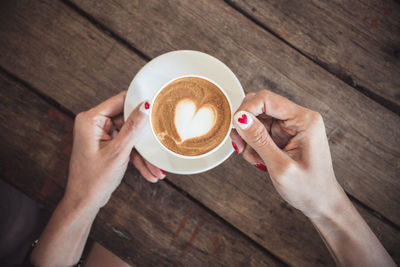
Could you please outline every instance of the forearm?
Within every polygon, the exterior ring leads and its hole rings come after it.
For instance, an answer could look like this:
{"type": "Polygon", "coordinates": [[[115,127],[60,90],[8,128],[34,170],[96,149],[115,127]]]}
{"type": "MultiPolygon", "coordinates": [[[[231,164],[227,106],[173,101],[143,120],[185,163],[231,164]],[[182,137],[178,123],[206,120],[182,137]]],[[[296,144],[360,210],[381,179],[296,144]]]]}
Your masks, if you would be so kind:
{"type": "Polygon", "coordinates": [[[343,266],[396,266],[393,261],[372,231],[343,192],[342,200],[338,201],[332,211],[320,217],[311,219],[312,222],[318,231],[338,265],[343,266]]]}
{"type": "Polygon", "coordinates": [[[64,197],[57,207],[41,236],[38,243],[32,253],[31,258],[31,262],[36,266],[71,266],[77,263],[81,255],[89,233],[91,226],[98,211],[98,209],[93,208],[83,205],[79,202],[64,197]]]}

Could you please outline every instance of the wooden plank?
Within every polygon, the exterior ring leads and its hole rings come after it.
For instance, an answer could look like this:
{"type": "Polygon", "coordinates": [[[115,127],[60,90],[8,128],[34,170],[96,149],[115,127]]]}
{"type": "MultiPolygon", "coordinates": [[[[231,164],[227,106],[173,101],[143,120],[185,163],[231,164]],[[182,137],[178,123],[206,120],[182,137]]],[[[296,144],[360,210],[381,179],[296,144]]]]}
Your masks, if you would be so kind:
{"type": "MultiPolygon", "coordinates": [[[[146,182],[131,165],[122,183],[118,188],[107,205],[100,212],[90,235],[128,262],[135,265],[202,265],[206,264],[230,266],[234,265],[271,266],[281,266],[280,262],[271,257],[268,253],[250,241],[242,234],[208,212],[202,207],[187,198],[167,183],[161,182],[155,185],[146,182]]],[[[0,176],[35,199],[45,203],[48,207],[53,208],[61,197],[64,190],[71,147],[73,120],[53,107],[24,87],[0,73],[0,159],[1,163],[0,176]]]]}
{"type": "Polygon", "coordinates": [[[392,0],[322,1],[300,1],[228,0],[227,2],[240,9],[264,25],[270,30],[304,53],[334,74],[353,84],[366,89],[393,103],[393,109],[400,113],[400,52],[399,48],[400,42],[400,5],[392,0]]]}
{"type": "MultiPolygon", "coordinates": [[[[165,28],[147,30],[149,22],[158,24],[176,16],[173,7],[159,6],[152,2],[145,2],[151,6],[139,10],[129,7],[125,7],[131,14],[107,6],[112,15],[108,18],[103,14],[102,23],[117,24],[112,19],[117,14],[130,27],[136,31],[137,37],[132,33],[126,35],[132,43],[137,38],[145,38],[141,45],[151,42],[155,47],[140,47],[151,56],[175,48],[192,48],[202,50],[218,56],[238,73],[244,85],[252,91],[267,85],[279,93],[284,94],[299,102],[321,110],[328,119],[328,130],[335,133],[331,137],[337,173],[349,180],[343,180],[347,189],[351,189],[370,202],[393,217],[393,210],[385,206],[387,199],[394,201],[392,207],[396,207],[392,191],[397,187],[391,180],[397,164],[391,165],[398,154],[394,140],[398,133],[395,126],[400,122],[397,117],[321,70],[272,38],[266,39],[265,34],[223,3],[216,2],[211,10],[193,10],[182,2],[182,21],[172,26],[178,31],[164,34],[165,28]],[[390,179],[389,185],[375,184],[375,174],[382,163],[387,176],[379,179],[390,179]],[[205,40],[191,39],[173,39],[199,29],[203,32],[205,40]],[[345,168],[357,158],[374,160],[375,150],[383,159],[345,168]],[[355,106],[362,108],[353,117],[347,112],[355,106]],[[363,104],[367,104],[379,113],[368,112],[362,115],[366,110],[363,104]],[[383,143],[385,147],[393,147],[384,155],[379,148],[383,143]],[[159,18],[154,10],[165,10],[165,18],[159,18]],[[363,187],[374,184],[377,188],[366,192],[363,187]],[[366,126],[366,122],[378,128],[376,133],[366,126]],[[385,118],[393,120],[393,125],[385,125],[385,118]],[[288,68],[279,68],[278,62],[284,62],[288,68]],[[198,23],[190,19],[191,15],[200,18],[198,23]],[[143,17],[150,16],[154,21],[147,22],[143,17]],[[244,31],[234,34],[234,30],[242,27],[244,31]],[[351,99],[351,103],[342,103],[341,99],[351,99]],[[387,141],[379,135],[386,131],[387,141]],[[370,139],[368,148],[361,143],[370,139]],[[378,199],[387,188],[383,199],[378,199]],[[216,27],[206,27],[213,22],[216,27]],[[361,138],[357,139],[358,132],[362,133],[361,138]],[[358,146],[352,147],[353,139],[358,146]],[[321,92],[314,90],[322,86],[321,92]],[[215,23],[215,17],[222,20],[215,23]],[[188,31],[184,25],[179,23],[187,23],[188,31]],[[220,28],[222,33],[213,31],[220,28]],[[253,36],[250,43],[249,34],[253,36]],[[266,60],[267,56],[273,60],[266,60]]],[[[127,87],[134,73],[144,62],[133,53],[58,2],[31,3],[12,2],[1,19],[0,32],[4,38],[0,42],[0,51],[6,51],[0,61],[2,66],[30,83],[75,113],[90,107],[123,88],[127,87]],[[109,52],[107,58],[103,55],[104,50],[109,52]],[[81,67],[80,63],[85,63],[87,67],[81,67]],[[75,55],[66,58],[62,55],[75,55]],[[45,64],[50,61],[54,66],[45,64]],[[98,58],[106,58],[104,62],[98,58]]],[[[301,215],[283,202],[263,174],[251,168],[240,158],[234,157],[219,168],[204,174],[193,176],[180,176],[168,174],[168,179],[182,187],[220,215],[277,255],[293,265],[319,264],[328,266],[332,262],[324,246],[308,221],[301,215]]],[[[385,228],[385,224],[377,220],[375,230],[385,228]]],[[[392,244],[398,245],[395,240],[392,244]]]]}

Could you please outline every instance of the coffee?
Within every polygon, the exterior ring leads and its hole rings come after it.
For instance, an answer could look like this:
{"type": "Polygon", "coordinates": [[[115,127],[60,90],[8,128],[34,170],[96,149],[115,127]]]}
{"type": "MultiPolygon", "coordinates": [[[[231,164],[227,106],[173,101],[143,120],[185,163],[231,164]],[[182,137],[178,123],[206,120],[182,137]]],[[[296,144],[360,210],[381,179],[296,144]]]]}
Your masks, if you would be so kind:
{"type": "Polygon", "coordinates": [[[216,85],[209,81],[198,77],[184,77],[173,81],[163,88],[156,98],[152,106],[151,119],[154,132],[161,143],[170,150],[176,153],[187,156],[196,156],[204,154],[212,150],[220,144],[225,138],[230,128],[231,112],[229,103],[225,95],[216,85]]]}

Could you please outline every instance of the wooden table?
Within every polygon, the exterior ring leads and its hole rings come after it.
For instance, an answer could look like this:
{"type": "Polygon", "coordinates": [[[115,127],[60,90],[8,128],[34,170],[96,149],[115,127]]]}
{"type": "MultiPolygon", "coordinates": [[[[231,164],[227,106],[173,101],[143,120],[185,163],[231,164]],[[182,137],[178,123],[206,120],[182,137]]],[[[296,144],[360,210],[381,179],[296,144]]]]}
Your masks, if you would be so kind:
{"type": "MultiPolygon", "coordinates": [[[[325,121],[337,177],[356,207],[398,264],[400,258],[400,4],[391,0],[318,1],[206,0],[188,1],[126,0],[105,1],[89,0],[5,0],[0,3],[0,170],[1,178],[52,209],[62,196],[66,184],[68,163],[71,150],[73,119],[78,112],[88,109],[127,87],[138,70],[151,59],[168,51],[182,49],[198,50],[211,54],[226,63],[238,76],[247,93],[267,88],[303,105],[321,112],[325,121]]],[[[91,233],[93,238],[133,265],[245,265],[258,266],[291,265],[295,266],[334,265],[331,257],[311,224],[304,216],[281,199],[264,173],[246,163],[240,156],[232,155],[224,164],[208,172],[187,176],[168,174],[166,180],[155,185],[147,183],[133,167],[129,168],[123,181],[107,205],[100,212],[91,233]]]]}

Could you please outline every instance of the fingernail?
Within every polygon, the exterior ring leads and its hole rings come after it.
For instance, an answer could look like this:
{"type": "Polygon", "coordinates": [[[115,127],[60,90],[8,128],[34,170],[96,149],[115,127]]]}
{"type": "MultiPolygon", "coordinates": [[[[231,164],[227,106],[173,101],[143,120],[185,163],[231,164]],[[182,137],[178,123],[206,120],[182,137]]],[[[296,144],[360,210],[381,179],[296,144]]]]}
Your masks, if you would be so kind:
{"type": "Polygon", "coordinates": [[[233,141],[232,144],[232,145],[236,153],[239,154],[239,150],[237,146],[233,141]]]}
{"type": "Polygon", "coordinates": [[[144,101],[140,107],[139,109],[143,114],[147,115],[149,114],[150,106],[150,102],[148,101],[144,101]]]}
{"type": "Polygon", "coordinates": [[[164,170],[160,169],[161,173],[162,171],[163,177],[160,178],[160,180],[164,180],[162,179],[166,178],[166,172],[164,170]]]}
{"type": "Polygon", "coordinates": [[[267,169],[267,168],[264,164],[258,163],[254,165],[255,167],[262,171],[265,171],[266,173],[267,169]]]}
{"type": "Polygon", "coordinates": [[[241,129],[245,130],[250,127],[253,123],[253,120],[249,113],[244,111],[238,111],[234,116],[234,120],[237,126],[238,125],[241,129]]]}

